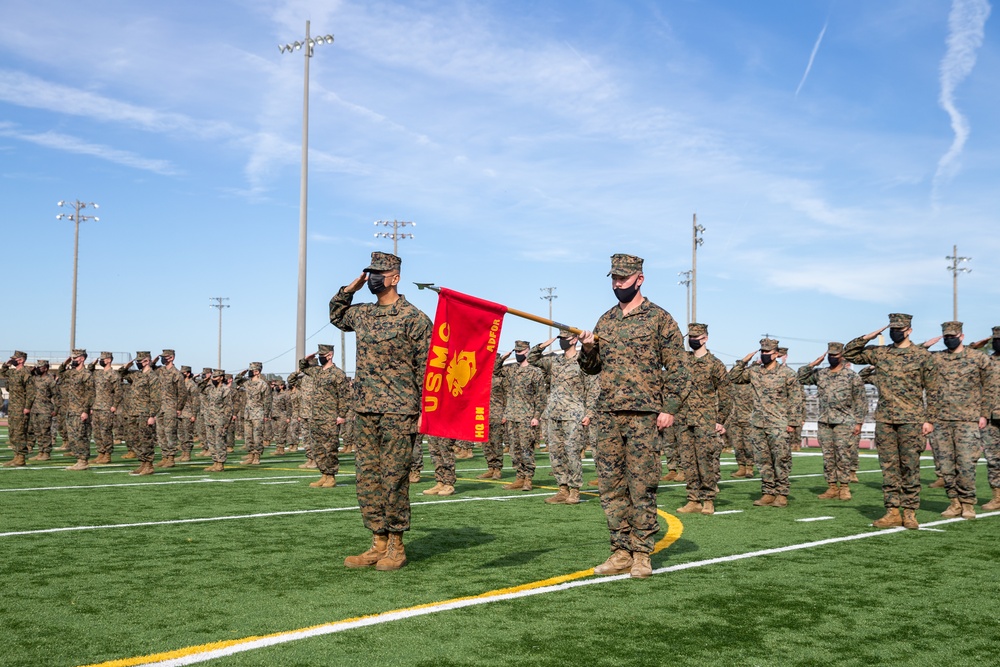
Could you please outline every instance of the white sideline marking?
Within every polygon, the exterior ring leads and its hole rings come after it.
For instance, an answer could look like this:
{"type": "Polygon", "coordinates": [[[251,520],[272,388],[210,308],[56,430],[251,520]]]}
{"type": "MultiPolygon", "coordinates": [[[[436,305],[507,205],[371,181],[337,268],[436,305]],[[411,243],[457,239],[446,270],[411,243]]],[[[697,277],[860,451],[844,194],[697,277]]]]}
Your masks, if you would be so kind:
{"type": "Polygon", "coordinates": [[[743,510],[728,510],[724,511],[717,511],[713,514],[718,515],[723,515],[741,513],[745,511],[743,510]]]}
{"type": "Polygon", "coordinates": [[[184,484],[192,484],[219,481],[246,482],[251,481],[263,481],[279,479],[306,479],[315,478],[315,474],[308,474],[304,475],[276,476],[226,479],[207,477],[198,477],[191,479],[157,482],[147,482],[125,483],[94,485],[75,485],[44,487],[16,488],[8,488],[0,489],[0,492],[17,492],[63,490],[110,488],[140,486],[154,486],[184,484]]]}
{"type": "MultiPolygon", "coordinates": [[[[562,591],[578,587],[596,585],[630,578],[629,574],[623,574],[572,581],[560,584],[502,594],[453,600],[425,606],[383,613],[347,621],[332,622],[305,630],[293,631],[250,641],[227,647],[155,662],[143,663],[141,667],[182,667],[265,647],[313,637],[326,635],[446,611],[481,605],[503,600],[509,600],[562,591]]],[[[658,575],[747,559],[784,553],[873,537],[907,532],[905,528],[899,527],[845,536],[691,562],[655,569],[652,574],[658,575]]],[[[954,522],[955,518],[927,524],[931,526],[954,522]]],[[[996,516],[999,511],[978,516],[996,516]]]]}
{"type": "MultiPolygon", "coordinates": [[[[359,510],[359,506],[345,506],[347,507],[326,508],[307,510],[283,511],[264,513],[172,520],[142,522],[123,524],[117,524],[82,526],[73,526],[8,532],[0,533],[0,538],[17,536],[108,529],[172,525],[248,519],[263,518],[359,510]]],[[[546,492],[497,497],[472,497],[441,500],[411,502],[411,506],[487,501],[503,501],[521,498],[527,498],[551,496],[555,492],[546,492]]]]}
{"type": "Polygon", "coordinates": [[[828,516],[822,516],[820,517],[814,517],[797,519],[794,521],[801,522],[812,522],[817,521],[832,520],[836,517],[828,516]]]}
{"type": "Polygon", "coordinates": [[[943,530],[935,528],[928,528],[921,526],[918,530],[923,530],[935,532],[947,532],[943,530]]]}
{"type": "Polygon", "coordinates": [[[272,485],[293,484],[297,484],[298,482],[294,480],[290,480],[286,481],[279,481],[265,482],[261,482],[260,485],[272,485]]]}

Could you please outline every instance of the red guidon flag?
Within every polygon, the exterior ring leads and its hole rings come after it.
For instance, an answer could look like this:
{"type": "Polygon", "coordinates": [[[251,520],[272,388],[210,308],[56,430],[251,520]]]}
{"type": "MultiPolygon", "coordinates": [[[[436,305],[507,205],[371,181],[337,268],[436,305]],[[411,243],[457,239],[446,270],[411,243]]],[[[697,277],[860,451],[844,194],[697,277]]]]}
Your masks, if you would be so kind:
{"type": "Polygon", "coordinates": [[[427,435],[476,442],[487,442],[492,375],[504,314],[508,311],[505,306],[480,299],[441,287],[423,384],[421,431],[427,435]]]}

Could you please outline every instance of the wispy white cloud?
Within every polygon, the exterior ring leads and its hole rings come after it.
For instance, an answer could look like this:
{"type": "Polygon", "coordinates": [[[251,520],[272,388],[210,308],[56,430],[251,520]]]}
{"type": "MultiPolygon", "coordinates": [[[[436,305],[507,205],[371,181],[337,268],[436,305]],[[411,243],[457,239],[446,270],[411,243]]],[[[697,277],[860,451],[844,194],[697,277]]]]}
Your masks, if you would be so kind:
{"type": "Polygon", "coordinates": [[[953,177],[958,168],[958,161],[970,132],[969,122],[955,104],[955,89],[971,72],[976,62],[977,52],[983,43],[985,23],[991,11],[991,6],[987,0],[953,0],[949,18],[949,30],[946,53],[940,64],[940,92],[939,103],[949,115],[954,136],[953,142],[946,153],[939,160],[933,183],[933,196],[936,201],[940,187],[953,177]]]}
{"type": "Polygon", "coordinates": [[[803,86],[811,70],[818,51],[828,26],[828,22],[825,22],[817,38],[808,61],[806,68],[795,92],[795,97],[797,97],[803,86]]]}
{"type": "Polygon", "coordinates": [[[940,260],[925,258],[906,260],[896,260],[880,258],[872,261],[843,257],[834,259],[815,259],[805,262],[790,263],[786,261],[765,270],[766,280],[770,285],[783,289],[826,294],[862,302],[877,303],[893,303],[909,296],[915,288],[939,284],[942,266],[940,260]]]}

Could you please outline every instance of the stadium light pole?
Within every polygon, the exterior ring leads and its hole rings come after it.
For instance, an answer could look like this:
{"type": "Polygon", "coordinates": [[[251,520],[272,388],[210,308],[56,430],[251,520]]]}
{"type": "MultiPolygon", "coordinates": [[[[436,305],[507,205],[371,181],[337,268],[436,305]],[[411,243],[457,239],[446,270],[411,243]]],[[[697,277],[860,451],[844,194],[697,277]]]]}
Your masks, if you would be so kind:
{"type": "Polygon", "coordinates": [[[697,304],[697,248],[704,243],[704,239],[700,235],[706,228],[697,223],[697,214],[693,214],[692,234],[692,264],[690,280],[691,284],[690,290],[691,294],[690,321],[697,321],[697,316],[696,312],[697,304]]]}
{"type": "MultiPolygon", "coordinates": [[[[553,316],[553,305],[552,301],[559,296],[554,294],[556,287],[545,287],[540,289],[540,291],[548,293],[540,297],[540,299],[549,301],[549,320],[552,320],[553,316]]],[[[548,337],[552,338],[552,327],[550,325],[548,331],[548,337]]]]}
{"type": "Polygon", "coordinates": [[[210,307],[216,308],[219,310],[218,333],[218,349],[217,364],[216,368],[223,369],[221,360],[222,350],[222,313],[224,308],[229,308],[229,305],[224,304],[224,302],[229,300],[229,298],[221,297],[211,297],[210,300],[214,303],[210,303],[210,307]]]}
{"type": "Polygon", "coordinates": [[[85,203],[78,200],[70,203],[63,200],[57,203],[58,207],[71,206],[75,212],[71,214],[59,214],[55,217],[59,220],[67,219],[73,221],[75,225],[73,265],[70,341],[70,350],[75,349],[77,298],[79,230],[81,222],[89,220],[99,221],[99,217],[80,214],[81,210],[90,207],[98,210],[99,205],[93,202],[85,203]]]}
{"type": "Polygon", "coordinates": [[[398,256],[398,240],[408,238],[413,240],[414,236],[412,233],[402,233],[398,232],[399,227],[416,226],[416,222],[404,221],[399,221],[395,219],[391,221],[383,220],[378,220],[373,223],[376,227],[380,225],[393,228],[393,232],[377,232],[374,234],[375,238],[391,238],[393,241],[393,254],[398,256]]]}
{"type": "Polygon", "coordinates": [[[686,313],[685,332],[687,327],[691,322],[691,282],[692,271],[682,271],[677,274],[683,278],[678,284],[686,287],[686,313]]]}
{"type": "Polygon", "coordinates": [[[957,244],[953,248],[953,255],[945,257],[952,262],[948,269],[953,275],[953,320],[958,322],[958,277],[959,273],[970,273],[972,269],[965,267],[960,267],[960,263],[970,261],[972,257],[962,257],[958,255],[957,248],[957,244]]]}
{"type": "Polygon", "coordinates": [[[305,40],[293,42],[289,44],[279,45],[279,50],[282,54],[305,48],[304,53],[305,58],[301,160],[298,277],[297,315],[296,326],[296,359],[302,359],[305,355],[306,285],[307,231],[308,135],[309,83],[309,63],[312,56],[314,46],[320,44],[330,44],[334,42],[334,35],[328,34],[314,39],[310,37],[310,22],[306,20],[305,40]]]}

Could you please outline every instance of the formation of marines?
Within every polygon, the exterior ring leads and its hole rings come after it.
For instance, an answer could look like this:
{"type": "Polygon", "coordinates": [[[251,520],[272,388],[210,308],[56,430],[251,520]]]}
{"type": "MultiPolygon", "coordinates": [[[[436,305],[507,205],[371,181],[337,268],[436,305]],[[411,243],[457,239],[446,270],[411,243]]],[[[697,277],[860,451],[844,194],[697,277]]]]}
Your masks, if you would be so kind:
{"type": "MultiPolygon", "coordinates": [[[[873,526],[918,528],[920,455],[930,441],[938,480],[951,502],[943,517],[976,518],[975,470],[979,458],[985,456],[992,498],[981,506],[988,511],[1000,509],[1000,326],[989,337],[965,346],[962,322],[944,322],[941,336],[919,345],[910,341],[912,316],[893,312],[886,326],[845,343],[830,342],[825,353],[795,373],[786,366],[788,350],[769,336],[729,370],[708,350],[708,324],[690,323],[684,336],[671,315],[642,296],[643,259],[616,253],[609,274],[617,303],[602,316],[592,331],[564,332],[536,346],[518,340],[512,351],[497,357],[491,391],[489,440],[482,445],[488,468],[478,479],[499,481],[508,450],[516,478],[504,489],[531,491],[538,441],[545,441],[559,491],[544,501],[550,505],[579,505],[585,447],[594,450],[600,499],[609,530],[611,554],[594,572],[647,578],[657,531],[656,496],[660,480],[684,481],[688,498],[678,513],[714,514],[724,446],[735,451],[737,478],[761,477],[761,495],[753,506],[782,508],[788,505],[792,451],[800,445],[805,414],[804,385],[815,385],[819,409],[817,431],[827,488],[818,499],[849,501],[856,477],[861,429],[869,408],[864,384],[876,387],[875,438],[883,480],[884,515],[873,526]],[[891,345],[869,344],[888,328],[891,345]],[[545,353],[558,340],[562,354],[545,353]],[[946,350],[928,351],[941,339],[946,350]]],[[[194,443],[201,440],[201,454],[213,458],[209,472],[223,472],[238,432],[248,447],[242,465],[257,465],[268,446],[278,456],[304,445],[308,467],[319,471],[316,488],[334,488],[342,451],[355,452],[357,491],[363,523],[373,536],[369,549],[345,559],[345,566],[395,570],[407,563],[402,537],[410,526],[409,485],[419,481],[423,461],[419,429],[420,399],[431,321],[398,292],[401,260],[393,254],[374,252],[369,266],[330,301],[330,323],[357,336],[357,374],[351,380],[333,362],[333,346],[323,344],[287,380],[265,378],[260,361],[233,376],[209,367],[196,376],[189,366],[174,367],[174,350],[166,349],[155,359],[145,350],[119,368],[108,351],[88,365],[86,350],[76,349],[53,373],[45,359],[27,367],[27,356],[18,350],[0,369],[9,392],[11,467],[50,458],[57,431],[76,462],[68,470],[88,470],[93,439],[99,464],[109,463],[116,444],[124,439],[137,476],[152,474],[157,445],[162,469],[191,459],[194,443]],[[354,294],[367,284],[377,303],[353,304],[354,294]]],[[[446,496],[456,493],[455,459],[471,458],[473,443],[432,437],[428,441],[436,483],[423,494],[446,496]]]]}

